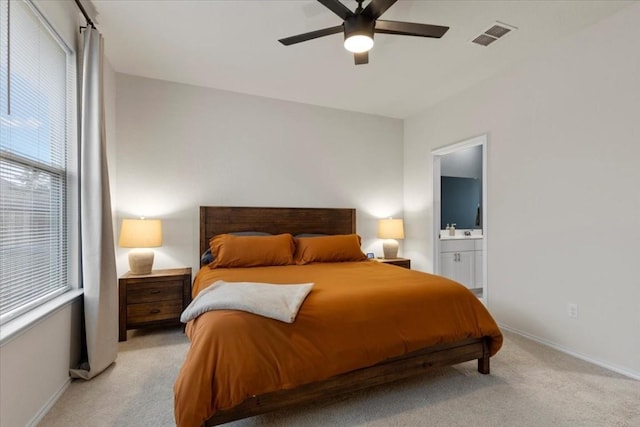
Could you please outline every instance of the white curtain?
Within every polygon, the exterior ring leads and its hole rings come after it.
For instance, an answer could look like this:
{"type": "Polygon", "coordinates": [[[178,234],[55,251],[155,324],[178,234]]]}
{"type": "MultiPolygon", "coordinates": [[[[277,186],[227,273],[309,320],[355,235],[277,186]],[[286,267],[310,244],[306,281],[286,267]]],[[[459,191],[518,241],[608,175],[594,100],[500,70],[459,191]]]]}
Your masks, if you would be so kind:
{"type": "Polygon", "coordinates": [[[81,278],[84,291],[84,311],[86,351],[86,358],[78,369],[71,369],[71,377],[89,379],[95,377],[115,361],[117,353],[118,333],[118,298],[113,231],[106,154],[106,144],[103,99],[103,48],[102,37],[97,30],[88,26],[83,32],[80,102],[80,216],[81,278]]]}

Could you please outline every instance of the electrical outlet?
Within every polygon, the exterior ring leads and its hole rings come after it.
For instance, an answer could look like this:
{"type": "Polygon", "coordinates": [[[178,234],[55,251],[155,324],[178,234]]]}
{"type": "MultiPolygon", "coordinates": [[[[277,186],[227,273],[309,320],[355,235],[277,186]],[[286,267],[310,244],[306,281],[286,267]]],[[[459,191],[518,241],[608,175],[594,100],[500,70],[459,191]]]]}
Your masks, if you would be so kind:
{"type": "Polygon", "coordinates": [[[574,319],[578,319],[578,304],[574,303],[568,303],[567,309],[568,311],[568,315],[569,317],[574,319]]]}

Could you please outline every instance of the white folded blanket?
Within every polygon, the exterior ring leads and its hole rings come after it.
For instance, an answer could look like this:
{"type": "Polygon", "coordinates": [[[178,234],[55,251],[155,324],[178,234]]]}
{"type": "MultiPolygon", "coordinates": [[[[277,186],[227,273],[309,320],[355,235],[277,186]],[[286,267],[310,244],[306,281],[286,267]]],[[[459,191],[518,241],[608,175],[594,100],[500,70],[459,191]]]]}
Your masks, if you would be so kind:
{"type": "Polygon", "coordinates": [[[313,283],[295,284],[276,284],[249,282],[227,282],[219,280],[200,292],[184,311],[181,316],[181,322],[185,323],[210,310],[217,310],[228,309],[245,311],[289,323],[294,321],[301,305],[313,287],[313,283]]]}

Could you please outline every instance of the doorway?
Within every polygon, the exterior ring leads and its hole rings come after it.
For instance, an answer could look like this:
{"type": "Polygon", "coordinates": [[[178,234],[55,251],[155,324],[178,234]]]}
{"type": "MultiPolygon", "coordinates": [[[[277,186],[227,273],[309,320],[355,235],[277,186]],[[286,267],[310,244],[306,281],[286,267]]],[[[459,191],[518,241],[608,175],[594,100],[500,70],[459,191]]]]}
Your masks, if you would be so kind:
{"type": "Polygon", "coordinates": [[[432,150],[433,172],[433,266],[436,273],[453,279],[462,283],[469,288],[486,304],[488,300],[488,266],[487,189],[487,134],[432,150]],[[455,232],[447,228],[456,223],[455,232]]]}

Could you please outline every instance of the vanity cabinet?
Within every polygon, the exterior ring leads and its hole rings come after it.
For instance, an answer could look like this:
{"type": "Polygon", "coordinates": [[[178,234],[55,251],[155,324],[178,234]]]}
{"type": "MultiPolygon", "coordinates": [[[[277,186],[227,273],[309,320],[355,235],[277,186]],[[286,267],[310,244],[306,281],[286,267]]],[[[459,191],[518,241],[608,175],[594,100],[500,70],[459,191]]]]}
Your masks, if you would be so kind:
{"type": "Polygon", "coordinates": [[[471,289],[482,288],[482,239],[452,239],[450,240],[441,240],[440,245],[440,275],[447,277],[460,283],[471,289]]]}

